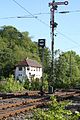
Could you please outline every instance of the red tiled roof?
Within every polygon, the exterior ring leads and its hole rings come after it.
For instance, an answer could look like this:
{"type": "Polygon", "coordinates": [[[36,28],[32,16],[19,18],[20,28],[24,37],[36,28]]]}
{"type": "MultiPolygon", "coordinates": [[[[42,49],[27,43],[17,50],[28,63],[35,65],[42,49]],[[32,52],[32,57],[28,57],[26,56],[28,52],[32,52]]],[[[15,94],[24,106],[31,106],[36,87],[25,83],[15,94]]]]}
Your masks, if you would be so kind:
{"type": "Polygon", "coordinates": [[[42,67],[42,65],[37,62],[37,61],[29,59],[25,59],[25,60],[19,62],[16,66],[27,66],[38,67],[42,67]]]}

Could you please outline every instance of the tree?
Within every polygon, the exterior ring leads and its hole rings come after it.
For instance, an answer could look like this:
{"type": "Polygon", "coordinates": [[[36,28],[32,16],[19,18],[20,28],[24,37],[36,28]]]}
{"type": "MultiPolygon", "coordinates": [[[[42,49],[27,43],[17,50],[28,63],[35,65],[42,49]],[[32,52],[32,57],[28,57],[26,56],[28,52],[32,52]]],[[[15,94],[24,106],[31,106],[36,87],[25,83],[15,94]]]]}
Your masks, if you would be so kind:
{"type": "Polygon", "coordinates": [[[79,78],[80,80],[80,66],[79,68],[80,65],[78,64],[80,59],[80,57],[77,55],[76,54],[74,51],[70,51],[60,54],[58,58],[56,59],[55,60],[55,86],[58,87],[66,87],[64,88],[69,87],[76,87],[77,81],[79,83],[80,82],[79,78]]]}
{"type": "MultiPolygon", "coordinates": [[[[44,69],[44,73],[47,74],[48,77],[46,78],[49,79],[50,74],[51,70],[50,72],[51,64],[51,50],[50,52],[49,48],[45,47],[44,50],[44,65],[43,63],[44,69]]],[[[39,56],[41,61],[42,61],[42,48],[40,47],[38,47],[39,56]]]]}
{"type": "Polygon", "coordinates": [[[29,33],[27,32],[22,32],[22,33],[18,31],[15,27],[11,26],[2,26],[1,30],[0,31],[0,75],[6,77],[10,76],[8,75],[14,73],[13,68],[14,70],[14,66],[18,63],[17,62],[22,60],[28,57],[29,58],[37,60],[40,62],[40,59],[37,53],[37,45],[33,42],[32,41],[30,36],[29,38],[29,33]]]}

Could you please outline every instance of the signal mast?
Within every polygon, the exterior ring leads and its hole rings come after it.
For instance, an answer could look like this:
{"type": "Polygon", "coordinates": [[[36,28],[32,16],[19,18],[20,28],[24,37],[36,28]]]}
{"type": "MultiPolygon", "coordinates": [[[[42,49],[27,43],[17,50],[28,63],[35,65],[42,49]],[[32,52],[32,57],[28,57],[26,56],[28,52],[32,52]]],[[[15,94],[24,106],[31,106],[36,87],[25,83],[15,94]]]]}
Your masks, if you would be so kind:
{"type": "Polygon", "coordinates": [[[68,5],[68,1],[62,2],[55,2],[55,0],[53,0],[53,1],[49,3],[50,11],[51,16],[50,21],[51,34],[51,38],[52,42],[51,40],[51,45],[52,59],[51,65],[52,69],[51,76],[51,80],[49,82],[49,93],[52,93],[53,91],[53,87],[51,86],[52,82],[53,80],[54,82],[54,28],[57,27],[57,23],[55,22],[54,21],[54,16],[55,10],[57,10],[58,5],[68,5]]]}

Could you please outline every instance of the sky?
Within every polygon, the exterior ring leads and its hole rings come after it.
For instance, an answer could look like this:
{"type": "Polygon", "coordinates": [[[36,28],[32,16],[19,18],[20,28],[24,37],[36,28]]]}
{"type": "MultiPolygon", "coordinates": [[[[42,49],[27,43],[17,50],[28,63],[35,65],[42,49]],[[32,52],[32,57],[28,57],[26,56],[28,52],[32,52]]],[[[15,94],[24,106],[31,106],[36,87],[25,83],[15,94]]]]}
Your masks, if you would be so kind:
{"type": "MultiPolygon", "coordinates": [[[[46,39],[46,47],[50,48],[51,50],[51,38],[50,31],[51,33],[50,24],[50,8],[48,5],[49,2],[53,2],[50,0],[14,0],[1,0],[0,3],[0,26],[9,25],[10,25],[17,28],[20,32],[28,31],[29,32],[29,36],[31,36],[33,41],[37,41],[38,43],[38,39],[46,39]],[[28,18],[8,18],[11,17],[17,17],[19,16],[25,16],[28,18]],[[42,14],[40,14],[38,13],[42,13],[42,14]],[[47,13],[45,14],[43,14],[43,13],[47,13]],[[33,18],[30,18],[31,17],[33,18]]],[[[55,22],[59,23],[58,24],[57,28],[55,30],[55,35],[56,35],[54,39],[54,46],[55,50],[59,49],[64,52],[67,51],[72,50],[76,52],[76,53],[80,55],[80,11],[76,11],[79,10],[80,10],[80,0],[68,0],[68,5],[59,5],[57,9],[57,11],[55,11],[55,22]],[[70,13],[64,14],[60,14],[59,12],[61,11],[71,11],[70,13]]],[[[55,2],[63,2],[66,0],[55,0],[55,2]]]]}

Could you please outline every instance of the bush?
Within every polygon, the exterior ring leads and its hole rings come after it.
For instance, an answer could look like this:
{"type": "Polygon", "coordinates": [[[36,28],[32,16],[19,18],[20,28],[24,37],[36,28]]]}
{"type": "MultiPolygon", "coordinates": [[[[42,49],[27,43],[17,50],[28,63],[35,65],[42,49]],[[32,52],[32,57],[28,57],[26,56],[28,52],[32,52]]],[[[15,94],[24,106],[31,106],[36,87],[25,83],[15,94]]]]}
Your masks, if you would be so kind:
{"type": "Polygon", "coordinates": [[[33,90],[40,90],[41,83],[39,79],[37,77],[36,79],[32,79],[31,82],[30,89],[33,90]]]}
{"type": "Polygon", "coordinates": [[[49,105],[47,110],[42,109],[38,109],[34,110],[35,112],[33,114],[33,119],[31,120],[78,120],[80,115],[80,114],[77,110],[74,115],[70,110],[66,110],[65,107],[66,105],[70,104],[70,103],[66,101],[64,102],[57,102],[56,98],[53,96],[52,98],[51,96],[51,101],[52,101],[49,105]]]}
{"type": "Polygon", "coordinates": [[[23,83],[23,87],[28,90],[29,90],[30,83],[28,79],[23,80],[26,82],[23,83]]]}
{"type": "Polygon", "coordinates": [[[6,83],[2,85],[1,89],[0,90],[4,92],[13,92],[20,91],[24,90],[23,86],[20,82],[15,80],[12,74],[8,79],[7,77],[6,83]]]}

